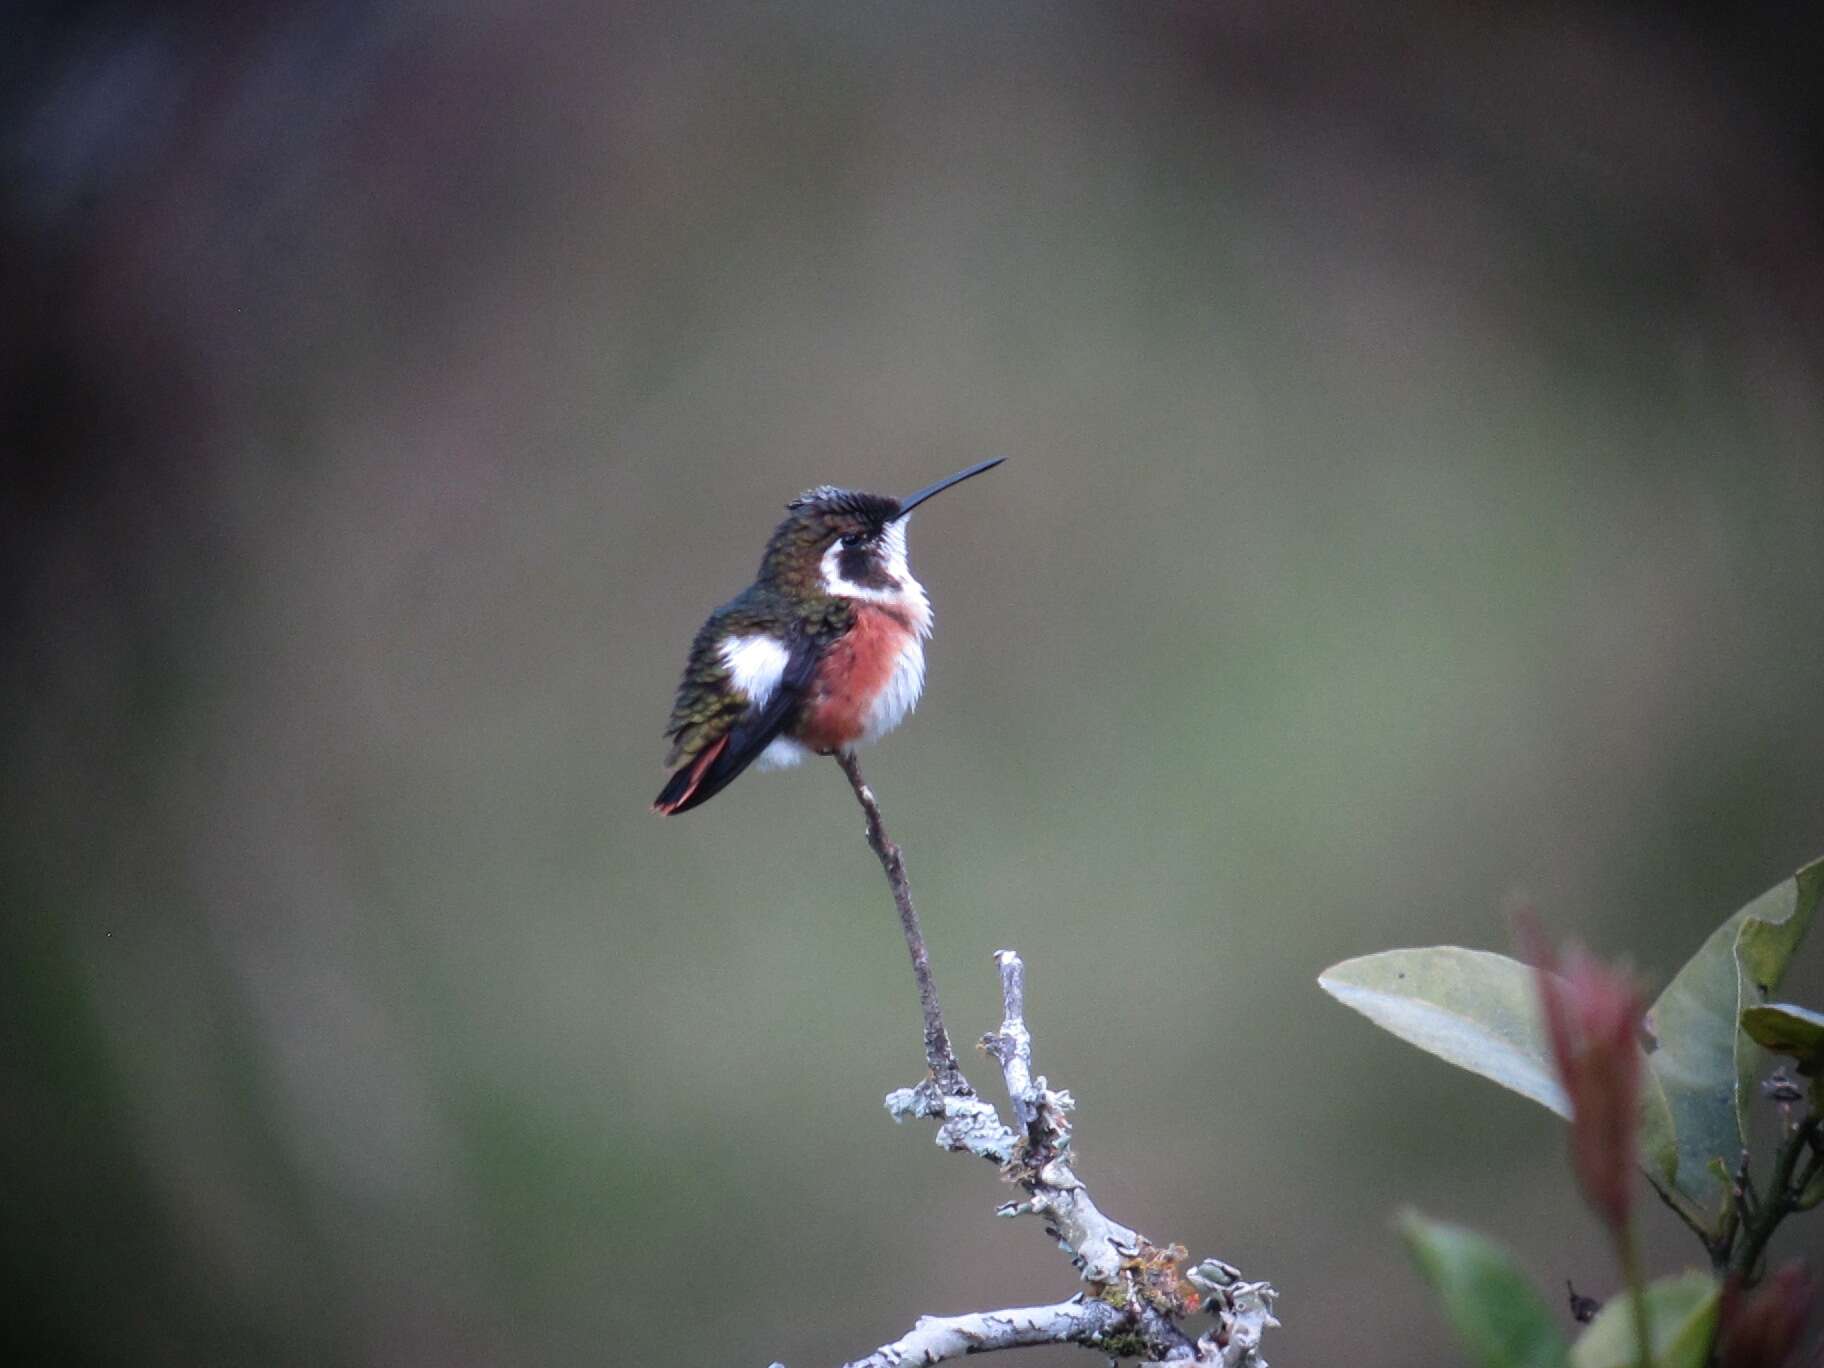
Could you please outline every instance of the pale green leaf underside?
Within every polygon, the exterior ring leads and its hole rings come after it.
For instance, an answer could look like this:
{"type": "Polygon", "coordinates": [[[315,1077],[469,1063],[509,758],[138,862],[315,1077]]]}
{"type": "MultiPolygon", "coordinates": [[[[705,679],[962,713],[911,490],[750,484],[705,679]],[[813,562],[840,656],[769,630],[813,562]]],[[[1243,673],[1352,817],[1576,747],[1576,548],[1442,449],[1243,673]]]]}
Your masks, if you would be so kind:
{"type": "MultiPolygon", "coordinates": [[[[1544,1105],[1568,1119],[1569,1101],[1557,1080],[1542,1029],[1533,969],[1506,956],[1456,946],[1387,951],[1342,962],[1323,972],[1318,983],[1333,996],[1403,1040],[1544,1105]]],[[[1640,1160],[1653,1176],[1670,1181],[1677,1151],[1669,1108],[1652,1072],[1643,1067],[1640,1160]]]]}
{"type": "Polygon", "coordinates": [[[1335,964],[1321,975],[1318,983],[1335,998],[1407,1042],[1528,1097],[1564,1117],[1569,1117],[1569,1101],[1556,1078],[1541,1030],[1532,970],[1503,955],[1483,951],[1444,946],[1380,952],[1335,964]]]}
{"type": "Polygon", "coordinates": [[[1801,1066],[1814,1068],[1824,1060],[1824,1014],[1792,1004],[1778,1003],[1750,1007],[1743,1012],[1742,1026],[1752,1039],[1767,1050],[1797,1060],[1801,1066]]]}

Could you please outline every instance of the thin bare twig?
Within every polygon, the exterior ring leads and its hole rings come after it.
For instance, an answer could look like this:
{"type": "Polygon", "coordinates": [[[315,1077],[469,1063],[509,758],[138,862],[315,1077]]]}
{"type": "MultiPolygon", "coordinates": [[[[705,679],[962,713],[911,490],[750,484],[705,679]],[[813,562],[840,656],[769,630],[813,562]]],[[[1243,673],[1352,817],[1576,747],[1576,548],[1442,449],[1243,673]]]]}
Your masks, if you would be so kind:
{"type": "Polygon", "coordinates": [[[947,1095],[971,1096],[972,1090],[962,1075],[945,1027],[923,935],[912,899],[901,850],[886,834],[878,802],[863,777],[854,753],[838,750],[835,757],[849,781],[866,818],[867,841],[879,859],[892,890],[912,964],[924,1018],[924,1040],[927,1063],[940,1090],[947,1095]]]}
{"type": "Polygon", "coordinates": [[[1045,1078],[1032,1074],[1032,1038],[1025,1020],[1025,966],[1016,952],[1002,949],[995,957],[1001,976],[1003,1015],[1000,1031],[983,1037],[981,1047],[1001,1065],[1020,1132],[1003,1124],[993,1105],[979,1097],[945,1095],[931,1079],[888,1095],[885,1106],[898,1121],[910,1116],[939,1119],[938,1144],[947,1149],[973,1153],[998,1165],[1004,1178],[1025,1189],[1025,1200],[1005,1203],[997,1213],[1005,1216],[1040,1215],[1046,1231],[1069,1256],[1092,1292],[1083,1305],[1106,1305],[1116,1314],[1108,1329],[1097,1322],[1094,1337],[1072,1336],[1068,1340],[1104,1352],[1191,1365],[1266,1368],[1258,1349],[1262,1332],[1278,1324],[1271,1311],[1277,1293],[1266,1283],[1244,1281],[1237,1270],[1215,1259],[1181,1270],[1186,1251],[1176,1245],[1158,1246],[1100,1211],[1072,1167],[1068,1114],[1076,1104],[1067,1092],[1050,1089],[1045,1078]],[[1215,1324],[1196,1340],[1177,1323],[1197,1310],[1212,1317],[1215,1324]]]}
{"type": "Polygon", "coordinates": [[[939,1145],[988,1159],[1025,1192],[1025,1200],[1003,1204],[999,1215],[1041,1215],[1045,1230],[1067,1253],[1090,1290],[1056,1305],[920,1319],[911,1332],[847,1368],[910,1368],[986,1351],[1042,1344],[1075,1343],[1105,1354],[1212,1368],[1267,1368],[1259,1352],[1260,1335],[1278,1323],[1271,1311],[1277,1293],[1266,1282],[1245,1282],[1237,1270],[1215,1259],[1182,1269],[1186,1251],[1178,1245],[1158,1246],[1101,1212],[1072,1168],[1068,1114],[1075,1102],[1032,1072],[1032,1039],[1025,1020],[1025,967],[1016,951],[997,952],[1004,1010],[1000,1030],[983,1037],[980,1046],[1000,1065],[1019,1131],[1005,1126],[994,1106],[976,1095],[962,1074],[945,1027],[900,848],[885,833],[879,806],[852,753],[836,754],[866,818],[868,840],[887,877],[897,905],[921,1000],[928,1076],[916,1086],[889,1093],[885,1105],[897,1121],[912,1116],[937,1118],[939,1145]],[[1198,1311],[1211,1317],[1212,1325],[1194,1340],[1178,1322],[1198,1311]]]}

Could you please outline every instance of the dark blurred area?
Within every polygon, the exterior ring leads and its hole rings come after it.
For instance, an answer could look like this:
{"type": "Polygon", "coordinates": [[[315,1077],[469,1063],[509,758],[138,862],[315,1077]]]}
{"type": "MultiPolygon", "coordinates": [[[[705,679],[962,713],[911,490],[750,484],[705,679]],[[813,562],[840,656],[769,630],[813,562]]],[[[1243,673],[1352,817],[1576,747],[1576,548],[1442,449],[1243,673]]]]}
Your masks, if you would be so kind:
{"type": "MultiPolygon", "coordinates": [[[[1071,1273],[1034,1229],[990,1218],[1004,1190],[878,1107],[920,1070],[916,1006],[888,899],[833,766],[744,779],[698,814],[655,823],[660,729],[690,634],[748,576],[785,499],[823,480],[899,493],[992,453],[1009,465],[919,515],[911,550],[939,617],[926,702],[866,763],[910,864],[956,1036],[995,1024],[994,947],[1025,953],[1041,1069],[1079,1097],[1081,1169],[1118,1217],[1281,1286],[1276,1364],[1443,1362],[1454,1353],[1388,1226],[1400,1203],[1469,1222],[1518,1247],[1544,1289],[1611,1285],[1599,1237],[1572,1194],[1555,1120],[1405,1048],[1320,996],[1314,975],[1340,957],[1401,944],[1505,945],[1512,901],[1663,980],[1725,914],[1824,850],[1824,88],[1816,7],[1171,5],[527,7],[402,1],[362,5],[13,4],[0,22],[0,451],[4,451],[4,921],[0,925],[0,1239],[9,1363],[834,1363],[902,1333],[915,1317],[1067,1296],[1071,1273]]],[[[1650,1211],[1655,1266],[1692,1261],[1673,1218],[1650,1211]]],[[[1807,947],[1791,993],[1824,1002],[1824,941],[1807,947]]],[[[1801,1220],[1783,1248],[1824,1252],[1801,1220]]]]}

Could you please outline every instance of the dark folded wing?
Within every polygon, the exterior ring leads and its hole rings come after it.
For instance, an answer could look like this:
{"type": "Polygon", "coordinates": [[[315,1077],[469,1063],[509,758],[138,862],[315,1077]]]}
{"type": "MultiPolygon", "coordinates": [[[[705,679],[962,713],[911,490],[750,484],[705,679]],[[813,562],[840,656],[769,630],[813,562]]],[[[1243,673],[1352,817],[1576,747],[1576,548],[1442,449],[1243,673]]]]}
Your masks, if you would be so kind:
{"type": "Polygon", "coordinates": [[[749,707],[736,718],[723,735],[707,745],[688,763],[675,772],[652,806],[656,812],[667,815],[687,811],[711,799],[752,764],[788,724],[799,705],[815,671],[817,651],[813,642],[799,635],[791,643],[788,659],[777,686],[763,705],[749,707]]]}

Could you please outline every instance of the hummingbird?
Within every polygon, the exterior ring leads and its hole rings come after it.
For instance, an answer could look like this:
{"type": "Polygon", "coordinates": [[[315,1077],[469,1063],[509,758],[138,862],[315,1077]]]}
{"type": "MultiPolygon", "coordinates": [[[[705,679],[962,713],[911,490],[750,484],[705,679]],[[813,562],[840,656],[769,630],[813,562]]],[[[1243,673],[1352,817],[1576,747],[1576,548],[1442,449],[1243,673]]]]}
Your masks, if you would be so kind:
{"type": "Polygon", "coordinates": [[[925,676],[924,642],[933,626],[929,599],[907,564],[906,527],[912,511],[937,494],[1002,463],[999,457],[969,467],[901,499],[822,485],[793,498],[767,544],[755,582],[712,613],[693,641],[665,735],[672,742],[666,765],[678,767],[651,806],[661,816],[685,812],[711,799],[753,763],[764,769],[793,765],[814,754],[834,754],[877,739],[899,724],[918,702],[925,676]]]}

